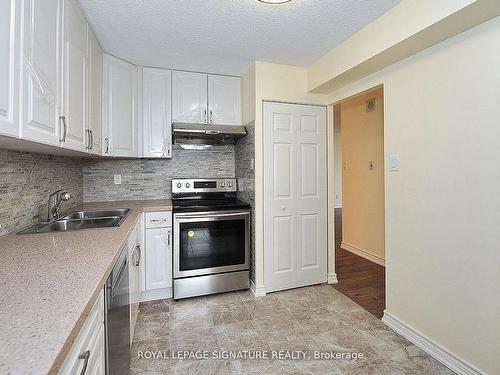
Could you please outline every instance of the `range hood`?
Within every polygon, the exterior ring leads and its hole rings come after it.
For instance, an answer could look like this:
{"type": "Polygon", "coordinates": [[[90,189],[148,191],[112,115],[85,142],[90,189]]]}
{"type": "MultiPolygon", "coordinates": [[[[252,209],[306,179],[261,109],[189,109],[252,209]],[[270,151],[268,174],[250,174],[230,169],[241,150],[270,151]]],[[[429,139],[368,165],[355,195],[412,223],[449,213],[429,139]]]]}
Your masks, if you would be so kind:
{"type": "Polygon", "coordinates": [[[184,123],[174,122],[172,127],[173,143],[179,145],[184,148],[191,149],[200,149],[213,148],[213,146],[227,146],[232,144],[236,144],[237,140],[247,135],[246,129],[244,126],[205,124],[184,123]]]}

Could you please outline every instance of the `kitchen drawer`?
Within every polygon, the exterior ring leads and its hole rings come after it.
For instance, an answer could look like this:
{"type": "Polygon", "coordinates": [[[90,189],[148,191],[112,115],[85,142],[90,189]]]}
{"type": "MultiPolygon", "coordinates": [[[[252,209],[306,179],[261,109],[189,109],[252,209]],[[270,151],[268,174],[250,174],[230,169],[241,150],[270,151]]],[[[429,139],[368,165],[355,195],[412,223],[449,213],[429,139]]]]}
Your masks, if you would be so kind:
{"type": "Polygon", "coordinates": [[[85,355],[88,355],[87,364],[87,374],[105,374],[105,352],[104,329],[104,294],[102,291],[99,296],[76,338],[61,367],[58,372],[59,375],[66,375],[80,374],[85,363],[85,355]]]}
{"type": "Polygon", "coordinates": [[[145,223],[147,229],[153,228],[172,227],[172,215],[171,211],[165,211],[161,212],[146,212],[145,223]]]}

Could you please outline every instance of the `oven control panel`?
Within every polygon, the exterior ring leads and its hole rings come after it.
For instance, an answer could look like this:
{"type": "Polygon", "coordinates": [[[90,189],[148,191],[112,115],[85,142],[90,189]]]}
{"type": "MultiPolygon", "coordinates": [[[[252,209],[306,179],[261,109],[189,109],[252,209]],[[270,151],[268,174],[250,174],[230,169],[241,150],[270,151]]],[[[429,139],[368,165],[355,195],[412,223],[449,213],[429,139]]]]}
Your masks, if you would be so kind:
{"type": "Polygon", "coordinates": [[[211,192],[237,192],[237,180],[234,178],[227,178],[223,179],[172,179],[172,193],[176,194],[181,193],[194,193],[198,192],[202,193],[211,192]]]}

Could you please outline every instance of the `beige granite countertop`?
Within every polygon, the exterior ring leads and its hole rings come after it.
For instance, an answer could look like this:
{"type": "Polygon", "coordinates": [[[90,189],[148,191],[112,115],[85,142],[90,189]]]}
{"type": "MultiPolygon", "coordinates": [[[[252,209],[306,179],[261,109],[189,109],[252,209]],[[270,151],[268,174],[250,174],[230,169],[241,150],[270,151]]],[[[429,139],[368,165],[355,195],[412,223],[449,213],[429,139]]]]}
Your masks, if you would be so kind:
{"type": "Polygon", "coordinates": [[[55,373],[61,364],[105,282],[120,251],[126,243],[129,232],[134,228],[142,212],[171,210],[171,200],[147,200],[145,201],[122,201],[99,203],[86,203],[72,209],[89,208],[131,208],[132,210],[120,227],[55,233],[20,235],[12,233],[0,237],[0,339],[0,374],[34,374],[55,373]]]}

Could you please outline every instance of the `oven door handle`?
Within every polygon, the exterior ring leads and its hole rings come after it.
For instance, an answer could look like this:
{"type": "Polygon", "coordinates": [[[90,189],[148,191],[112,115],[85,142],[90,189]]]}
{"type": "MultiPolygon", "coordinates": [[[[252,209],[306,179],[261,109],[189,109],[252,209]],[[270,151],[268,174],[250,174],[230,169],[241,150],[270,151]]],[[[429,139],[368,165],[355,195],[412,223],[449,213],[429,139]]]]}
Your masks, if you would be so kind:
{"type": "Polygon", "coordinates": [[[227,212],[214,211],[212,212],[200,212],[192,213],[194,212],[186,213],[174,213],[175,218],[189,219],[196,218],[202,218],[223,217],[221,218],[230,217],[241,217],[250,215],[249,211],[233,211],[227,212]]]}

